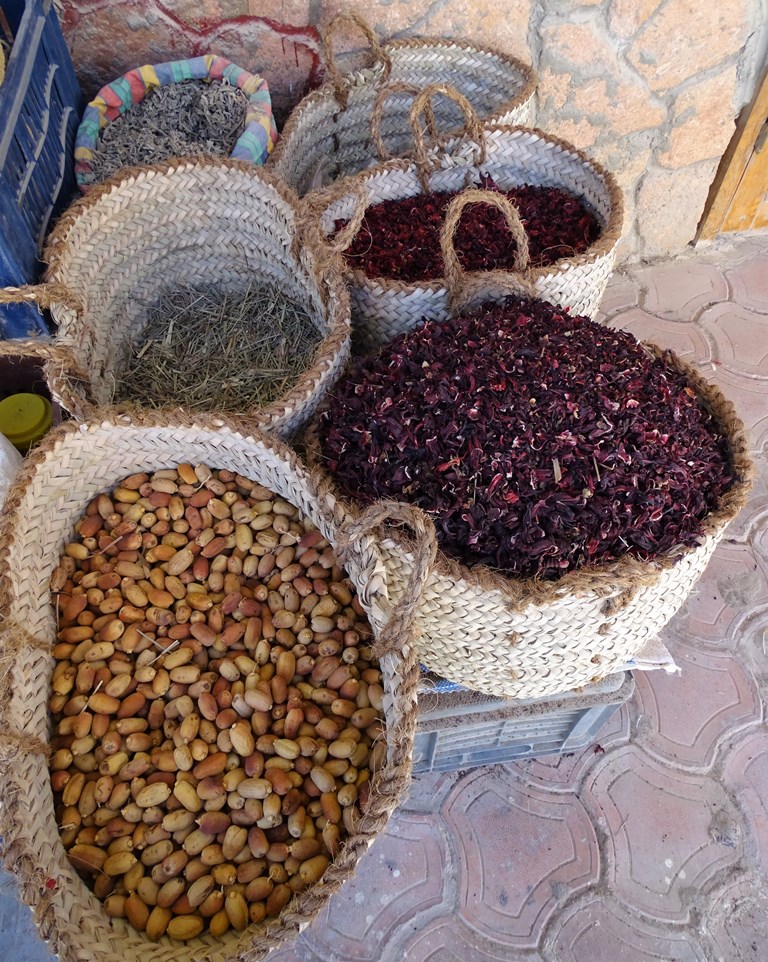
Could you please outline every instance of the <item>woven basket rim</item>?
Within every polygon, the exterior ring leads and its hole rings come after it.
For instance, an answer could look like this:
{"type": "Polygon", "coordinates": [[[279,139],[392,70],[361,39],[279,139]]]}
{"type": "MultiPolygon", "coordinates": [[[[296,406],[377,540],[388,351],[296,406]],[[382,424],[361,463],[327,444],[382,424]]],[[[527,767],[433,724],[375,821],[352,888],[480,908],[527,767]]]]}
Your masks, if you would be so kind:
{"type": "MultiPolygon", "coordinates": [[[[548,265],[529,269],[528,276],[534,284],[538,279],[557,275],[571,269],[595,263],[612,252],[622,235],[624,216],[624,203],[621,190],[615,177],[601,164],[570,143],[538,128],[521,125],[483,124],[483,132],[507,134],[511,137],[525,134],[562,150],[596,173],[604,184],[610,203],[610,213],[604,229],[588,249],[573,257],[562,257],[548,265]]],[[[390,171],[417,172],[417,165],[408,159],[396,158],[378,164],[312,192],[312,203],[319,209],[326,209],[332,204],[350,195],[356,187],[375,177],[386,176],[390,171]]],[[[423,281],[408,282],[386,277],[370,278],[362,269],[350,266],[345,260],[345,273],[358,288],[373,289],[383,294],[417,294],[421,292],[439,292],[446,289],[444,277],[423,281]]],[[[482,164],[462,166],[461,171],[493,171],[494,161],[488,160],[482,164]]],[[[446,168],[438,168],[433,174],[443,173],[446,168]]]]}
{"type": "MultiPolygon", "coordinates": [[[[80,217],[107,198],[134,184],[151,183],[157,176],[169,180],[178,172],[224,170],[238,173],[262,183],[276,192],[279,197],[294,213],[298,244],[312,253],[312,276],[320,292],[325,287],[336,309],[329,313],[330,330],[317,345],[312,362],[299,376],[286,394],[261,408],[249,409],[249,416],[257,416],[263,427],[278,422],[290,412],[300,407],[315,390],[327,369],[349,343],[351,335],[350,294],[343,278],[342,258],[326,248],[315,248],[307,232],[301,230],[302,219],[300,199],[287,184],[269,170],[230,158],[210,156],[202,158],[175,158],[155,164],[124,168],[106,181],[96,185],[67,209],[58,221],[47,242],[43,256],[47,264],[45,279],[50,282],[55,279],[71,233],[80,217]]],[[[131,403],[116,406],[122,412],[139,411],[144,409],[131,403]]],[[[178,404],[171,404],[157,409],[172,411],[178,404]]]]}
{"type": "MultiPolygon", "coordinates": [[[[339,532],[346,517],[335,495],[318,474],[308,469],[295,451],[279,439],[260,430],[257,425],[226,416],[180,412],[172,421],[161,412],[150,412],[140,417],[124,417],[104,408],[85,424],[66,422],[53,429],[27,456],[8,494],[8,507],[0,521],[0,609],[6,617],[16,596],[8,561],[22,508],[38,473],[58,464],[57,454],[62,445],[88,444],[87,433],[114,430],[117,441],[121,430],[156,432],[184,430],[190,436],[183,440],[191,447],[199,447],[224,431],[230,434],[235,445],[259,445],[277,454],[290,471],[298,471],[310,497],[318,502],[318,513],[339,532]]],[[[197,939],[196,959],[208,958],[208,952],[222,953],[228,960],[262,958],[258,945],[266,941],[271,950],[288,946],[301,929],[354,873],[356,864],[382,830],[397,804],[392,802],[395,793],[406,791],[401,782],[410,776],[409,752],[403,765],[395,767],[388,762],[379,775],[380,795],[372,794],[377,804],[362,817],[356,834],[348,837],[331,865],[339,869],[293,898],[277,919],[249,925],[243,933],[231,931],[225,941],[208,944],[197,939]],[[253,945],[257,954],[248,952],[253,945]]],[[[11,870],[28,884],[37,869],[30,868],[28,848],[18,845],[24,826],[14,792],[6,797],[5,814],[0,812],[0,819],[4,824],[5,857],[11,870]]],[[[409,674],[408,686],[413,690],[414,707],[408,705],[404,678],[393,670],[393,702],[399,706],[387,716],[396,724],[393,739],[402,747],[403,739],[412,741],[415,724],[415,702],[418,679],[418,665],[412,650],[405,668],[409,674]]],[[[83,954],[82,944],[73,953],[60,908],[50,909],[51,897],[40,897],[36,886],[33,896],[23,893],[46,937],[54,937],[66,960],[102,958],[97,954],[83,954]]],[[[39,755],[45,746],[12,725],[7,703],[0,707],[0,771],[13,762],[18,763],[19,754],[39,755]]],[[[16,632],[17,625],[0,618],[0,638],[8,644],[16,632]]],[[[142,932],[127,929],[133,942],[146,939],[142,932]]],[[[39,640],[23,633],[20,639],[25,647],[39,640]]],[[[126,962],[134,958],[133,949],[124,946],[126,962]]],[[[62,845],[54,824],[49,826],[58,846],[62,845]]],[[[103,484],[108,491],[119,478],[111,478],[103,484]]],[[[108,928],[112,920],[103,912],[104,930],[108,928]]],[[[85,942],[95,939],[91,931],[83,933],[85,942]]],[[[39,694],[47,704],[48,691],[39,694]]],[[[15,681],[2,679],[13,687],[15,681]]],[[[123,936],[115,932],[116,942],[123,936]]]]}
{"type": "MultiPolygon", "coordinates": [[[[506,65],[519,72],[525,85],[519,94],[506,100],[490,113],[481,119],[490,123],[494,122],[513,110],[521,107],[533,97],[537,87],[538,79],[533,67],[516,57],[489,46],[437,37],[419,37],[387,41],[382,45],[385,50],[428,48],[455,48],[496,57],[506,65]]],[[[281,135],[267,162],[267,168],[277,166],[291,146],[295,129],[301,125],[305,112],[331,102],[340,111],[333,84],[326,82],[303,98],[292,111],[282,130],[281,135]]],[[[350,91],[360,89],[361,85],[355,82],[351,73],[344,78],[345,88],[350,91]]],[[[375,90],[389,82],[377,76],[364,86],[375,90]]]]}
{"type": "MultiPolygon", "coordinates": [[[[716,508],[702,520],[702,532],[698,544],[671,549],[648,562],[626,555],[614,562],[587,566],[567,572],[556,581],[548,582],[536,577],[513,577],[484,565],[469,566],[439,550],[432,574],[454,581],[460,580],[481,591],[497,591],[504,597],[513,612],[532,605],[547,605],[568,594],[585,594],[591,592],[604,596],[632,591],[639,587],[656,583],[663,571],[671,569],[684,557],[697,551],[706,540],[718,534],[746,504],[754,475],[754,466],[750,455],[747,432],[732,403],[727,400],[718,386],[706,380],[696,368],[671,351],[643,341],[643,346],[653,355],[687,378],[699,399],[716,420],[727,438],[735,475],[734,483],[721,497],[716,508]]],[[[334,487],[336,497],[347,513],[360,513],[360,505],[342,493],[325,467],[316,431],[318,418],[330,402],[326,399],[315,414],[304,434],[308,464],[313,468],[322,471],[334,487]]],[[[408,536],[389,529],[384,540],[395,545],[400,551],[411,552],[412,542],[408,536]]]]}

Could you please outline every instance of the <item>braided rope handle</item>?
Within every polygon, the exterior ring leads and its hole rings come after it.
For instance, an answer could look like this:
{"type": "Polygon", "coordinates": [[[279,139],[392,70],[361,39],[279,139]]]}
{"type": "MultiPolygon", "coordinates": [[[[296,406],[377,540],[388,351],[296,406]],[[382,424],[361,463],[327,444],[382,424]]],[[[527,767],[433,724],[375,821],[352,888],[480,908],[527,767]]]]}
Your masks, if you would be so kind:
{"type": "Polygon", "coordinates": [[[440,243],[444,265],[444,275],[454,311],[477,295],[479,285],[486,288],[491,285],[506,293],[522,293],[532,295],[533,287],[527,274],[530,264],[530,257],[528,237],[518,211],[506,196],[498,192],[473,188],[464,191],[452,199],[448,206],[440,237],[440,243]],[[512,271],[491,271],[474,274],[467,273],[462,269],[455,246],[455,236],[464,208],[476,204],[484,204],[495,207],[503,213],[507,225],[516,245],[515,259],[512,271]]]}
{"type": "MultiPolygon", "coordinates": [[[[370,200],[369,195],[363,183],[357,183],[350,191],[348,195],[346,191],[340,196],[353,196],[355,204],[355,209],[346,226],[336,233],[331,240],[328,235],[323,238],[324,243],[332,254],[341,254],[348,248],[361,228],[370,200]]],[[[322,193],[307,195],[303,201],[303,212],[302,221],[307,224],[310,230],[313,223],[316,225],[329,205],[340,198],[337,190],[331,189],[332,196],[330,200],[322,193]]]]}
{"type": "Polygon", "coordinates": [[[384,68],[382,79],[386,80],[390,75],[392,67],[392,61],[389,55],[383,48],[373,30],[364,18],[354,11],[336,15],[321,32],[321,39],[324,50],[327,76],[334,89],[334,94],[338,103],[346,110],[348,99],[348,89],[345,83],[343,75],[336,62],[334,47],[334,36],[340,26],[344,24],[355,26],[364,34],[371,48],[371,57],[373,64],[382,63],[384,68]]]}
{"type": "Polygon", "coordinates": [[[0,289],[0,304],[34,303],[43,308],[50,308],[57,304],[73,310],[79,314],[83,311],[82,301],[66,285],[58,283],[49,283],[37,285],[26,285],[18,287],[8,287],[0,289]]]}
{"type": "MultiPolygon", "coordinates": [[[[410,111],[410,121],[414,142],[414,157],[425,194],[428,190],[429,175],[436,166],[429,160],[423,131],[418,120],[423,112],[428,120],[427,105],[431,108],[432,98],[439,94],[454,102],[460,109],[464,117],[464,125],[461,132],[469,138],[476,146],[477,153],[475,163],[479,165],[485,162],[487,154],[481,121],[471,103],[456,89],[445,84],[433,84],[424,88],[415,99],[410,111]]],[[[434,139],[442,146],[443,142],[438,134],[434,139]]]]}
{"type": "MultiPolygon", "coordinates": [[[[67,411],[78,420],[86,420],[92,413],[95,406],[89,396],[90,377],[83,367],[81,360],[73,349],[66,345],[43,339],[13,339],[0,341],[0,358],[30,358],[39,359],[43,364],[44,374],[49,388],[55,399],[61,402],[67,411]]],[[[5,303],[18,303],[18,301],[5,301],[5,303]]]]}
{"type": "MultiPolygon", "coordinates": [[[[371,117],[371,138],[380,160],[385,161],[392,158],[385,146],[381,134],[381,126],[385,103],[391,97],[399,93],[407,94],[416,97],[422,89],[415,85],[403,82],[398,82],[384,86],[377,95],[371,117]]],[[[437,123],[431,103],[427,102],[424,111],[430,136],[435,141],[439,137],[437,123]]]]}

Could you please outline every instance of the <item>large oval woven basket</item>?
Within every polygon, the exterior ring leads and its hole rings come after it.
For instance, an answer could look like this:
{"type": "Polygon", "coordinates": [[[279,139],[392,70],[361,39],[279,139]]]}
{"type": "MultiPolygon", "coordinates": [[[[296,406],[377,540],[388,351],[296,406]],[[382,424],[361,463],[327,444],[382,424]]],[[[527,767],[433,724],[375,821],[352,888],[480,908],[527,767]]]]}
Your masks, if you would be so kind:
{"type": "Polygon", "coordinates": [[[9,494],[0,540],[0,591],[3,619],[0,629],[0,768],[3,780],[0,825],[4,866],[18,876],[23,900],[32,908],[39,933],[62,962],[219,962],[238,959],[260,960],[287,943],[309,922],[354,871],[358,859],[385,825],[408,785],[419,673],[408,619],[389,609],[383,569],[374,542],[360,530],[353,533],[344,561],[381,644],[389,630],[389,647],[381,659],[385,697],[387,760],[371,785],[370,804],[320,881],[294,897],[276,921],[230,932],[219,941],[207,936],[182,943],[166,937],[154,944],[121,919],[111,919],[68,861],[57,829],[46,754],[49,731],[47,708],[57,626],[48,585],[63,548],[91,498],[131,473],[170,467],[183,462],[226,469],[265,485],[307,514],[333,545],[342,535],[345,516],[331,494],[319,492],[318,482],[284,445],[263,435],[243,436],[232,421],[202,417],[169,421],[154,415],[143,420],[113,419],[60,426],[30,455],[9,494]]]}
{"type": "Polygon", "coordinates": [[[284,437],[294,432],[306,421],[345,365],[349,352],[349,301],[338,262],[319,244],[305,243],[296,196],[269,173],[237,161],[212,159],[179,161],[126,171],[92,190],[63,214],[48,242],[44,256],[49,265],[44,286],[0,293],[0,301],[31,300],[50,306],[58,328],[48,375],[51,391],[66,410],[77,416],[86,416],[91,402],[100,405],[111,404],[127,347],[143,330],[150,312],[165,291],[214,284],[224,290],[236,292],[252,285],[272,284],[307,310],[321,337],[311,365],[283,397],[262,408],[240,412],[257,418],[263,428],[284,437]]]}
{"type": "MultiPolygon", "coordinates": [[[[446,83],[462,91],[485,121],[507,124],[532,124],[536,78],[531,68],[512,56],[464,41],[433,38],[411,38],[380,44],[370,27],[357,15],[344,14],[335,19],[324,33],[328,79],[324,85],[304,98],[291,114],[268,165],[302,196],[317,186],[357,172],[382,159],[371,135],[371,119],[376,100],[385,84],[411,88],[413,94],[434,83],[446,83]],[[370,69],[342,76],[334,60],[332,37],[342,23],[353,23],[367,35],[374,63],[370,69]]],[[[389,101],[380,131],[388,156],[403,156],[414,147],[408,116],[411,96],[403,89],[389,101]]],[[[461,115],[452,104],[444,102],[436,107],[436,119],[443,131],[457,128],[461,123],[461,115]]]]}
{"type": "MultiPolygon", "coordinates": [[[[544,697],[586,685],[622,668],[677,612],[707,565],[728,524],[745,503],[753,474],[746,435],[732,405],[692,367],[669,352],[645,345],[686,377],[704,407],[711,411],[729,442],[736,480],[713,513],[704,520],[702,539],[696,547],[673,551],[651,563],[626,557],[612,564],[578,569],[553,582],[505,577],[483,566],[469,568],[439,553],[417,613],[420,659],[429,670],[465,687],[508,698],[544,697]]],[[[412,570],[412,548],[404,537],[382,528],[379,545],[388,573],[390,595],[397,599],[412,570]]],[[[316,466],[323,463],[313,424],[307,436],[310,463],[316,466]]]]}
{"type": "MultiPolygon", "coordinates": [[[[469,103],[455,91],[440,85],[425,89],[412,105],[411,118],[417,142],[417,160],[390,160],[314,193],[304,201],[318,217],[322,236],[330,237],[338,220],[360,223],[365,206],[435,192],[454,192],[480,184],[482,175],[490,176],[501,190],[527,185],[561,188],[582,200],[597,217],[601,229],[599,238],[583,253],[526,271],[525,282],[532,284],[535,295],[580,315],[594,316],[612,270],[623,225],[623,206],[620,190],[612,175],[571,145],[535,129],[480,124],[469,103]],[[418,126],[419,115],[438,93],[462,104],[471,138],[453,138],[443,147],[427,148],[418,126]]],[[[362,351],[374,351],[399,334],[412,329],[423,319],[445,320],[450,316],[452,295],[445,278],[410,283],[383,277],[370,278],[360,269],[348,267],[355,341],[362,351]]],[[[355,235],[345,230],[332,242],[342,251],[355,235]]]]}

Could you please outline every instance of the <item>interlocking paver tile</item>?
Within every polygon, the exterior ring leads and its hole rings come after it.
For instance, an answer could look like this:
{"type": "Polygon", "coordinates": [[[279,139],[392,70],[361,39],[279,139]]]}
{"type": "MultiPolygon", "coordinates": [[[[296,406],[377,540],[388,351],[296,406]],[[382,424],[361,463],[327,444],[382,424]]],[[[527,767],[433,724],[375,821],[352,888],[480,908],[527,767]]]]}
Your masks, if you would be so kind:
{"type": "Polygon", "coordinates": [[[758,528],[765,528],[768,523],[768,461],[766,457],[754,456],[755,478],[748,502],[746,506],[727,528],[727,538],[732,541],[745,541],[751,535],[757,533],[758,528]]]}
{"type": "Polygon", "coordinates": [[[615,314],[607,323],[611,328],[625,330],[641,341],[649,341],[663,348],[673,350],[681,357],[690,362],[712,362],[716,357],[714,345],[708,334],[695,325],[689,324],[680,324],[670,320],[657,317],[640,308],[632,308],[615,314]]]}
{"type": "Polygon", "coordinates": [[[745,726],[758,724],[762,717],[762,707],[757,687],[738,659],[726,654],[701,650],[689,645],[667,641],[669,650],[681,671],[673,674],[660,671],[636,673],[636,689],[634,698],[636,742],[655,755],[671,763],[693,769],[704,769],[713,763],[718,744],[745,726]]]}
{"type": "Polygon", "coordinates": [[[709,308],[703,312],[697,323],[707,333],[717,346],[716,356],[724,368],[740,376],[768,379],[768,315],[755,312],[745,307],[731,303],[721,303],[709,308]]]}
{"type": "Polygon", "coordinates": [[[615,274],[608,286],[601,301],[596,319],[602,322],[610,318],[618,312],[639,305],[640,289],[639,285],[633,276],[629,274],[615,274]]]}
{"type": "Polygon", "coordinates": [[[620,900],[658,920],[679,923],[689,922],[690,905],[696,892],[723,870],[737,864],[742,852],[742,829],[739,815],[720,784],[708,776],[687,773],[667,766],[644,753],[639,746],[629,745],[610,752],[585,781],[581,796],[605,834],[606,874],[610,887],[620,900]]]}
{"type": "Polygon", "coordinates": [[[707,962],[704,952],[691,932],[657,924],[628,911],[608,895],[592,892],[566,908],[554,924],[547,940],[545,955],[554,962],[707,962]]]}
{"type": "Polygon", "coordinates": [[[766,889],[765,876],[755,874],[739,877],[732,881],[720,891],[712,894],[708,912],[703,920],[702,928],[710,947],[710,959],[714,962],[764,962],[768,955],[768,889],[766,889]]]}
{"type": "Polygon", "coordinates": [[[747,830],[747,851],[754,850],[758,865],[768,869],[768,733],[764,728],[747,734],[736,742],[725,763],[723,770],[723,784],[736,798],[746,820],[747,830]]]}
{"type": "Polygon", "coordinates": [[[705,368],[702,372],[707,379],[719,386],[726,398],[732,402],[739,418],[743,421],[749,435],[751,450],[757,453],[768,454],[768,404],[766,400],[768,393],[764,381],[735,374],[722,365],[713,364],[711,369],[705,368]]]}
{"type": "Polygon", "coordinates": [[[745,622],[739,641],[739,653],[745,665],[751,673],[760,687],[764,704],[768,687],[768,609],[757,612],[745,622]]]}
{"type": "Polygon", "coordinates": [[[385,834],[363,858],[353,879],[346,883],[327,909],[322,912],[305,934],[305,944],[325,962],[335,962],[339,959],[379,962],[385,946],[394,934],[410,925],[414,916],[440,903],[444,894],[444,888],[451,876],[449,851],[438,819],[402,813],[393,817],[385,834]]]}
{"type": "Polygon", "coordinates": [[[459,777],[459,772],[439,772],[414,774],[409,795],[402,804],[401,810],[411,812],[430,813],[438,811],[444,799],[459,777]]]}
{"type": "Polygon", "coordinates": [[[717,547],[707,568],[684,605],[668,625],[673,636],[698,643],[702,642],[719,647],[734,647],[738,627],[744,620],[744,616],[768,603],[768,573],[751,544],[722,541],[717,547]]]}
{"type": "Polygon", "coordinates": [[[634,274],[645,291],[640,301],[646,311],[659,317],[685,322],[692,320],[701,309],[711,304],[727,300],[729,293],[728,285],[719,268],[713,265],[694,261],[665,263],[651,267],[634,274]]]}
{"type": "Polygon", "coordinates": [[[468,927],[460,919],[448,917],[438,917],[426,923],[410,940],[400,947],[400,955],[388,954],[380,962],[539,962],[540,954],[512,948],[508,945],[490,942],[468,927]]]}
{"type": "Polygon", "coordinates": [[[768,252],[764,251],[753,255],[746,260],[732,267],[728,268],[724,272],[732,291],[732,299],[739,304],[756,311],[768,312],[768,252]]]}
{"type": "Polygon", "coordinates": [[[535,947],[543,926],[562,899],[594,883],[598,879],[600,859],[596,835],[586,811],[576,796],[552,794],[517,780],[508,771],[495,767],[476,771],[459,782],[444,804],[443,811],[458,852],[459,914],[465,922],[484,936],[515,948],[535,947]]]}
{"type": "Polygon", "coordinates": [[[524,780],[553,792],[576,792],[585,774],[601,758],[601,752],[610,747],[627,743],[630,735],[630,714],[627,706],[622,706],[611,717],[597,734],[593,743],[581,752],[558,755],[554,754],[530,760],[508,763],[507,767],[524,780]]]}

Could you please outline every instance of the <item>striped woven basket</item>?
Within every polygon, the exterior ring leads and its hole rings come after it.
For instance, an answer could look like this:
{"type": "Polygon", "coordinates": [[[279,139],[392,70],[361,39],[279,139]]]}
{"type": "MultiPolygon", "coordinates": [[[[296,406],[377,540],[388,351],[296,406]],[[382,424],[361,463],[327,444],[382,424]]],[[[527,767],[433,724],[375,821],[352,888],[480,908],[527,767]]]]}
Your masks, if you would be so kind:
{"type": "MultiPolygon", "coordinates": [[[[302,100],[295,108],[281,134],[281,138],[268,163],[301,196],[316,187],[357,172],[388,156],[403,156],[413,148],[408,112],[411,96],[430,84],[443,83],[461,90],[485,121],[506,124],[532,124],[536,78],[531,68],[515,58],[492,49],[460,41],[432,38],[412,38],[381,44],[370,27],[358,14],[343,14],[335,18],[323,33],[327,82],[302,100]],[[342,76],[334,57],[333,36],[342,24],[353,24],[364,33],[370,43],[372,68],[342,76]],[[380,145],[371,134],[371,118],[379,95],[386,84],[395,84],[381,127],[380,145]]],[[[435,109],[440,129],[449,130],[460,126],[462,116],[451,103],[443,103],[435,109]]]]}
{"type": "MultiPolygon", "coordinates": [[[[121,362],[129,343],[140,334],[155,303],[169,289],[212,284],[233,292],[254,284],[272,283],[307,310],[322,337],[311,366],[283,397],[260,409],[245,411],[265,429],[285,437],[302,426],[343,369],[349,354],[349,298],[342,279],[340,263],[320,243],[304,242],[296,196],[269,172],[237,161],[213,158],[201,160],[182,160],[126,171],[94,189],[65,212],[50,237],[44,255],[49,265],[45,285],[0,291],[0,302],[31,301],[50,308],[59,328],[50,352],[47,376],[53,395],[70,414],[85,418],[93,402],[101,406],[112,403],[121,362]]],[[[28,347],[39,355],[48,348],[34,341],[28,347]]],[[[26,342],[10,345],[17,354],[26,342]]]]}
{"type": "MultiPolygon", "coordinates": [[[[358,860],[384,827],[409,784],[419,674],[408,607],[390,610],[381,563],[375,544],[359,525],[347,531],[340,506],[284,445],[263,435],[243,436],[234,422],[211,417],[166,419],[154,414],[141,420],[109,419],[60,426],[28,457],[9,495],[0,538],[0,594],[3,618],[0,628],[0,769],[3,781],[0,823],[5,867],[17,875],[23,899],[32,910],[39,933],[62,962],[257,962],[291,941],[354,872],[358,860]],[[387,760],[371,785],[370,802],[353,836],[349,836],[320,881],[294,897],[276,921],[230,932],[219,941],[207,935],[182,943],[165,937],[154,944],[122,919],[110,918],[70,864],[59,837],[48,770],[48,700],[57,626],[48,583],[62,551],[91,498],[131,473],[175,466],[183,462],[230,470],[265,485],[297,507],[313,521],[333,545],[346,537],[345,565],[371,621],[380,647],[386,721],[387,760]]],[[[415,583],[411,609],[420,588],[415,583]]]]}
{"type": "MultiPolygon", "coordinates": [[[[646,348],[685,376],[702,404],[713,414],[729,442],[736,481],[705,521],[699,545],[673,551],[651,563],[626,557],[614,563],[575,570],[555,582],[505,577],[484,566],[467,567],[439,552],[417,613],[420,661],[432,672],[467,688],[507,698],[543,697],[584,686],[622,668],[657,634],[680,608],[704,570],[727,525],[745,504],[751,483],[752,468],[745,431],[731,403],[693,368],[671,353],[647,344],[646,348]]],[[[386,527],[379,532],[379,546],[387,569],[389,596],[397,598],[412,572],[413,542],[386,527]]],[[[310,464],[317,468],[323,462],[313,421],[305,438],[310,464]]]]}
{"type": "MultiPolygon", "coordinates": [[[[562,188],[585,202],[600,221],[601,235],[586,251],[573,257],[561,258],[547,266],[522,270],[516,280],[550,303],[570,308],[574,314],[594,316],[613,267],[623,224],[623,205],[620,191],[612,175],[573,146],[535,129],[481,124],[468,101],[455,90],[439,85],[425,89],[412,104],[411,117],[416,145],[416,160],[391,160],[311,194],[304,202],[312,215],[318,218],[322,236],[329,238],[338,220],[350,222],[330,243],[334,250],[343,251],[352,241],[368,205],[415,196],[425,192],[455,192],[479,183],[481,175],[489,175],[501,190],[527,185],[562,188]],[[464,113],[468,137],[450,139],[444,146],[428,148],[418,118],[437,94],[456,101],[464,113]]],[[[375,351],[398,334],[414,328],[423,319],[446,320],[460,291],[450,290],[448,278],[411,283],[385,278],[369,279],[362,270],[348,267],[355,345],[364,351],[375,351]]]]}

